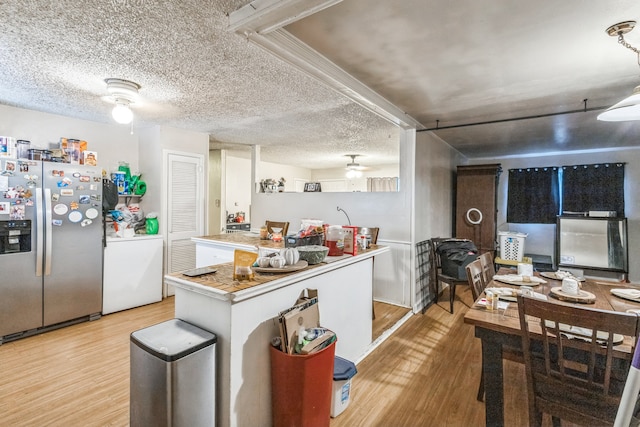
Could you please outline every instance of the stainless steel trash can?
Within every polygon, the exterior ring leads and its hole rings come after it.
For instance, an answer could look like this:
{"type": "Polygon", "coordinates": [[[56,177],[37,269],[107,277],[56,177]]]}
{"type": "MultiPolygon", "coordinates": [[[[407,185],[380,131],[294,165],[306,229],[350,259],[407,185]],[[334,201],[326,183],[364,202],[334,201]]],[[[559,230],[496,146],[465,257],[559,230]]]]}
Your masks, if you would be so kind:
{"type": "Polygon", "coordinates": [[[179,319],[174,319],[133,332],[130,337],[130,426],[171,426],[176,427],[187,426],[191,427],[215,425],[215,348],[216,338],[214,334],[179,319]]]}

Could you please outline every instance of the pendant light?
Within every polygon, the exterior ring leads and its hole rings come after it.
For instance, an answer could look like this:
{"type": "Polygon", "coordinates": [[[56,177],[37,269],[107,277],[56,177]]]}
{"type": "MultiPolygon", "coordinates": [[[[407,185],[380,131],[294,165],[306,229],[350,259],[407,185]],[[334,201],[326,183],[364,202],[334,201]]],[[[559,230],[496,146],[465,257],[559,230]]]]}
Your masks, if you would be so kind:
{"type": "Polygon", "coordinates": [[[130,108],[130,104],[135,103],[138,99],[138,91],[141,86],[134,82],[122,79],[114,78],[108,78],[104,80],[107,85],[107,89],[115,105],[112,111],[112,116],[115,121],[120,124],[128,124],[132,122],[133,118],[133,113],[130,108]]]}
{"type": "MultiPolygon", "coordinates": [[[[597,116],[597,119],[603,121],[625,121],[640,120],[640,86],[636,86],[631,95],[612,106],[597,116]]],[[[618,38],[618,43],[636,53],[638,57],[638,63],[640,67],[640,50],[632,46],[624,40],[624,35],[632,30],[635,27],[636,21],[626,21],[610,26],[606,31],[609,35],[618,38]]]]}

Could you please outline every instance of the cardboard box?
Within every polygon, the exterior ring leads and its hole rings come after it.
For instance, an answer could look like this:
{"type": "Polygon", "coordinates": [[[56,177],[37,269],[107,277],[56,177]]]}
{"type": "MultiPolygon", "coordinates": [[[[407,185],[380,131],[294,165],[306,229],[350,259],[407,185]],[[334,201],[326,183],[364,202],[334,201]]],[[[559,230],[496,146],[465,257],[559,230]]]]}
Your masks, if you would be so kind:
{"type": "Polygon", "coordinates": [[[476,254],[468,254],[463,262],[461,263],[457,261],[449,259],[445,256],[441,256],[442,273],[448,276],[456,278],[460,280],[467,280],[465,266],[477,259],[478,255],[476,254]]]}
{"type": "Polygon", "coordinates": [[[317,290],[307,288],[305,296],[305,291],[302,292],[295,305],[279,313],[279,318],[282,346],[281,350],[292,355],[297,339],[298,332],[301,327],[305,329],[319,327],[319,314],[317,290]]]}
{"type": "Polygon", "coordinates": [[[344,247],[343,251],[347,254],[356,255],[358,254],[358,244],[357,240],[358,236],[357,232],[358,228],[357,226],[343,226],[344,230],[344,247]]]}

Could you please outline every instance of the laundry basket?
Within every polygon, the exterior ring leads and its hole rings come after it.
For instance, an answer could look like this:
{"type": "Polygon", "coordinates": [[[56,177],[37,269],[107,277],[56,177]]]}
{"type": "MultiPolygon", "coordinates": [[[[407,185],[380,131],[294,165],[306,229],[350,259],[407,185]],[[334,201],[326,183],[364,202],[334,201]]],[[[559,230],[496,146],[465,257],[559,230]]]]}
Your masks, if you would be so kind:
{"type": "Polygon", "coordinates": [[[500,247],[500,258],[504,260],[521,261],[523,260],[525,239],[528,234],[516,232],[498,232],[500,247]]]}

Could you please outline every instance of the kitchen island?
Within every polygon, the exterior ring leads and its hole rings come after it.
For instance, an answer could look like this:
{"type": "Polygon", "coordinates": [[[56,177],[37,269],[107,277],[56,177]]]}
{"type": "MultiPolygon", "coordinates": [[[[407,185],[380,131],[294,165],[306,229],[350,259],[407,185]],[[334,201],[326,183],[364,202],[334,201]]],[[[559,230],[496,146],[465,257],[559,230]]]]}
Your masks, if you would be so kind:
{"type": "MultiPolygon", "coordinates": [[[[191,278],[176,272],[165,276],[166,282],[175,287],[175,316],[217,334],[217,368],[216,417],[218,426],[271,426],[271,399],[269,345],[272,338],[279,335],[277,316],[279,312],[292,306],[304,289],[318,289],[320,320],[323,327],[333,330],[337,336],[336,354],[349,360],[356,362],[365,354],[372,341],[372,305],[373,257],[389,252],[387,247],[374,246],[359,255],[330,258],[324,263],[309,266],[301,271],[284,274],[256,273],[254,281],[232,281],[232,263],[227,262],[216,264],[217,273],[191,278]]],[[[266,246],[276,251],[283,244],[264,241],[248,233],[234,233],[194,239],[198,253],[212,245],[222,252],[266,246]]]]}

